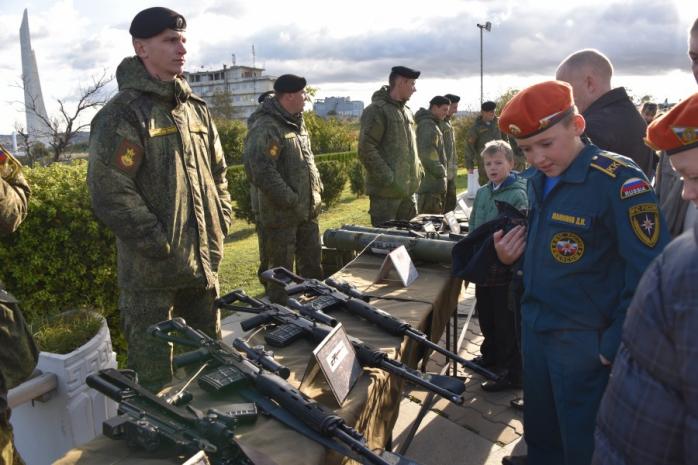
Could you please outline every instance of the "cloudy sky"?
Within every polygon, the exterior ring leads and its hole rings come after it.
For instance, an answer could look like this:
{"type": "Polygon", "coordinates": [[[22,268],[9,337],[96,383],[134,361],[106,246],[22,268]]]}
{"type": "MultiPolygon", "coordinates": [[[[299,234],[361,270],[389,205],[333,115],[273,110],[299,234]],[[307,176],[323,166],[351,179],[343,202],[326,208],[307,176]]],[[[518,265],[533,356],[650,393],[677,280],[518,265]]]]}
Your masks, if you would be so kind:
{"type": "Polygon", "coordinates": [[[353,0],[349,1],[299,0],[292,2],[268,0],[201,0],[197,2],[174,0],[168,2],[69,0],[2,0],[0,7],[0,104],[0,134],[11,134],[16,121],[24,123],[21,90],[15,86],[21,81],[19,31],[23,10],[28,7],[30,28],[48,111],[55,112],[55,98],[71,99],[90,78],[106,70],[111,75],[122,58],[132,53],[128,28],[132,17],[143,8],[162,4],[181,12],[188,20],[187,70],[212,69],[231,64],[233,53],[238,64],[251,65],[254,43],[257,64],[274,76],[289,72],[304,75],[319,91],[319,97],[338,95],[369,102],[371,94],[386,80],[391,65],[403,64],[423,71],[410,105],[415,109],[426,104],[432,96],[449,92],[463,96],[461,108],[474,110],[479,104],[480,82],[480,33],[476,23],[492,22],[492,31],[484,33],[485,98],[494,99],[508,88],[518,88],[552,77],[560,60],[577,49],[594,47],[609,55],[615,67],[614,86],[626,86],[634,96],[652,95],[656,100],[675,101],[698,90],[688,65],[686,31],[698,15],[698,0],[565,0],[561,1],[507,0],[466,1],[460,0],[353,0]]]}

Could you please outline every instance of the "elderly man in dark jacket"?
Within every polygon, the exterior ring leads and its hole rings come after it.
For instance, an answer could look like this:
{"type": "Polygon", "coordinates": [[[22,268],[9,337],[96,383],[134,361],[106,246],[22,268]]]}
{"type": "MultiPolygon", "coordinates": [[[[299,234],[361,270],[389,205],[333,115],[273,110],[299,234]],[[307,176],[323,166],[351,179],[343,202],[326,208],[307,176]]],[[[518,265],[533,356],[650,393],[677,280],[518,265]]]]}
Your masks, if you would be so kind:
{"type": "Polygon", "coordinates": [[[556,79],[568,82],[573,88],[575,104],[586,120],[586,136],[601,149],[627,156],[635,162],[649,178],[655,167],[654,153],[644,144],[643,139],[647,125],[623,87],[610,88],[613,68],[609,59],[598,50],[586,49],[575,52],[563,60],[556,71],[556,79]]]}
{"type": "MultiPolygon", "coordinates": [[[[620,348],[615,361],[611,377],[598,414],[593,465],[673,465],[698,463],[698,362],[698,311],[698,229],[694,228],[684,233],[672,242],[644,273],[627,313],[620,348]]],[[[658,149],[666,151],[675,170],[685,178],[683,197],[698,205],[698,94],[694,94],[649,126],[646,137],[658,149]]]]}

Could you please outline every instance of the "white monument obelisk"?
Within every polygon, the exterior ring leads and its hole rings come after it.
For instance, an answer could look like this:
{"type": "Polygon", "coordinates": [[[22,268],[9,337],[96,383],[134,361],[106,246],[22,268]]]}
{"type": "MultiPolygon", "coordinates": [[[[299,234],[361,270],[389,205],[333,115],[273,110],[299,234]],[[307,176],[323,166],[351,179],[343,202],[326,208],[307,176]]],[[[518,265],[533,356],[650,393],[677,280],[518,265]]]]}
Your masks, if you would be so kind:
{"type": "Polygon", "coordinates": [[[25,104],[25,109],[27,124],[27,132],[34,141],[44,141],[49,138],[50,131],[47,123],[48,119],[43,99],[37,63],[34,51],[31,47],[31,43],[28,19],[28,12],[25,8],[22,23],[20,29],[20,38],[22,65],[22,77],[24,90],[25,104]]]}

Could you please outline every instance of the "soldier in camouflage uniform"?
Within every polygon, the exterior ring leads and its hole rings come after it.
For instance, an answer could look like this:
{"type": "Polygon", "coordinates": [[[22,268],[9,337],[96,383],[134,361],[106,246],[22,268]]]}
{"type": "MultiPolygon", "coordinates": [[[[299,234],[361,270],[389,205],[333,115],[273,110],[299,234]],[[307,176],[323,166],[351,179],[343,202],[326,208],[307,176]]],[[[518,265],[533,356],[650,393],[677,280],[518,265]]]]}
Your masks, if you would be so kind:
{"type": "Polygon", "coordinates": [[[358,155],[367,172],[366,186],[370,201],[370,213],[372,225],[377,226],[389,220],[408,220],[415,216],[416,210],[414,195],[418,188],[423,174],[423,169],[418,157],[414,118],[406,102],[416,90],[415,81],[421,72],[400,66],[392,68],[389,78],[389,86],[384,86],[373,94],[372,103],[362,112],[359,140],[358,155]]]}
{"type": "MultiPolygon", "coordinates": [[[[269,267],[282,266],[292,270],[295,261],[297,274],[309,278],[322,278],[321,247],[318,220],[321,204],[322,185],[311,148],[309,135],[305,126],[302,113],[305,101],[305,78],[287,74],[279,77],[274,84],[275,95],[264,100],[246,138],[243,159],[248,178],[256,189],[263,248],[269,267]]],[[[268,287],[268,294],[274,301],[283,302],[283,295],[274,287],[268,287]]]]}
{"type": "MultiPolygon", "coordinates": [[[[257,273],[259,278],[260,274],[269,268],[267,255],[264,248],[263,233],[263,229],[261,225],[259,213],[259,198],[257,190],[254,184],[250,183],[250,195],[251,209],[254,217],[255,229],[257,235],[258,241],[259,258],[260,262],[257,273]]],[[[274,90],[262,93],[258,98],[258,106],[252,114],[247,118],[247,126],[248,130],[252,127],[255,121],[264,113],[262,109],[264,101],[268,98],[273,98],[274,90]]],[[[264,284],[260,277],[260,283],[264,284]]]]}
{"type": "Polygon", "coordinates": [[[448,112],[450,104],[449,100],[442,96],[437,96],[431,99],[429,109],[421,108],[416,114],[418,152],[425,174],[420,184],[418,197],[419,201],[418,212],[429,214],[439,214],[443,212],[447,183],[447,156],[445,150],[444,136],[440,128],[442,123],[448,112]]]}
{"type": "Polygon", "coordinates": [[[481,186],[485,185],[488,181],[483,162],[480,156],[487,142],[500,139],[508,142],[508,137],[501,132],[498,126],[498,119],[495,114],[496,104],[491,101],[485,101],[481,107],[481,113],[476,119],[473,125],[469,130],[466,137],[465,152],[465,165],[471,174],[477,166],[478,170],[478,179],[481,186]]]}
{"type": "MultiPolygon", "coordinates": [[[[0,465],[20,465],[24,463],[14,447],[12,428],[10,422],[10,410],[7,404],[7,392],[29,377],[37,364],[38,352],[15,298],[5,290],[3,285],[0,281],[0,465]]],[[[30,189],[22,173],[20,164],[0,145],[0,234],[10,234],[15,230],[26,216],[30,189]]]]}
{"type": "Polygon", "coordinates": [[[449,100],[450,104],[447,116],[443,120],[440,125],[444,138],[444,143],[447,161],[447,185],[443,211],[446,212],[454,210],[456,206],[456,194],[457,160],[455,137],[455,132],[452,124],[450,120],[458,110],[458,104],[460,100],[459,96],[452,94],[446,94],[445,97],[449,100]]]}
{"type": "Polygon", "coordinates": [[[143,10],[133,20],[130,31],[137,56],[125,58],[115,72],[120,90],[93,119],[90,138],[88,180],[94,212],[114,233],[117,238],[119,303],[124,331],[128,344],[128,366],[138,372],[142,384],[155,391],[172,380],[171,347],[147,336],[148,326],[176,315],[184,317],[189,324],[215,337],[220,333],[219,313],[213,304],[218,292],[218,269],[223,254],[224,238],[230,226],[232,212],[225,174],[226,165],[218,134],[205,102],[195,95],[181,75],[184,62],[185,18],[172,10],[157,7],[143,10]]]}

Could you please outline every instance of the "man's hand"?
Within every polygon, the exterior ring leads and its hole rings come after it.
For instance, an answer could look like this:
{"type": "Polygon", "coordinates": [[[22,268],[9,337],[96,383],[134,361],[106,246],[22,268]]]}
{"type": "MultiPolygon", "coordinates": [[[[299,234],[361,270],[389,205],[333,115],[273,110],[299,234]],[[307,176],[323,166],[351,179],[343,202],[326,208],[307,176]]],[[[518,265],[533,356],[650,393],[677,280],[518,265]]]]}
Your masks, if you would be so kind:
{"type": "Polygon", "coordinates": [[[526,228],[523,226],[515,226],[506,234],[501,230],[497,231],[493,234],[494,244],[498,259],[505,265],[511,265],[523,254],[526,244],[526,228]]]}

